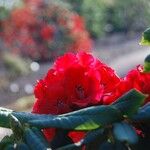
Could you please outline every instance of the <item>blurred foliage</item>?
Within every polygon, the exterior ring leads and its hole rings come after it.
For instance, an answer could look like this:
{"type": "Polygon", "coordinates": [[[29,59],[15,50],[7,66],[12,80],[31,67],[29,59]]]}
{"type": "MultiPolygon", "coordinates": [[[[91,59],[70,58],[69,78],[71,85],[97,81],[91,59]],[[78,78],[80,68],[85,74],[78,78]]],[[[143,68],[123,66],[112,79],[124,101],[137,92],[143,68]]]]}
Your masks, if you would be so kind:
{"type": "Polygon", "coordinates": [[[88,0],[64,0],[64,1],[69,3],[71,4],[74,11],[75,11],[82,16],[83,16],[86,23],[86,27],[88,30],[91,36],[91,37],[95,37],[96,38],[100,36],[104,33],[104,25],[106,24],[105,19],[106,21],[105,16],[105,11],[106,7],[101,5],[101,3],[104,3],[100,0],[96,0],[94,1],[88,0]]]}
{"type": "Polygon", "coordinates": [[[19,7],[15,7],[11,10],[7,19],[1,21],[1,27],[0,38],[4,41],[6,49],[7,49],[13,53],[16,53],[20,55],[32,58],[33,60],[40,61],[52,60],[58,56],[63,54],[65,52],[70,51],[74,52],[83,51],[90,51],[92,46],[92,42],[86,29],[85,28],[85,24],[82,17],[80,17],[77,13],[72,11],[70,5],[66,3],[59,0],[40,1],[36,0],[22,0],[24,3],[19,7]]]}
{"type": "Polygon", "coordinates": [[[7,17],[9,16],[8,10],[4,7],[0,6],[0,20],[4,20],[8,18],[7,17]]]}
{"type": "Polygon", "coordinates": [[[140,43],[140,45],[150,45],[150,28],[147,29],[143,32],[142,37],[140,43]]]}
{"type": "Polygon", "coordinates": [[[89,0],[66,0],[66,1],[71,3],[73,7],[73,9],[79,13],[80,15],[84,17],[86,24],[86,26],[92,37],[96,38],[101,35],[103,35],[105,26],[106,24],[106,7],[103,1],[101,0],[97,0],[93,1],[89,0]]]}
{"type": "Polygon", "coordinates": [[[32,107],[35,99],[34,100],[34,95],[32,95],[28,96],[22,97],[16,100],[15,103],[12,104],[8,106],[8,107],[17,111],[26,111],[31,110],[32,107]]]}
{"type": "Polygon", "coordinates": [[[5,77],[7,76],[0,75],[0,90],[2,90],[8,88],[9,82],[7,78],[5,77]]]}
{"type": "Polygon", "coordinates": [[[150,21],[150,1],[144,0],[127,0],[123,1],[119,0],[114,0],[114,1],[113,5],[109,6],[108,9],[108,21],[113,25],[114,31],[125,31],[123,32],[132,31],[140,31],[144,29],[145,27],[149,25],[150,21]]]}
{"type": "Polygon", "coordinates": [[[29,62],[31,61],[25,60],[21,57],[17,55],[12,54],[7,52],[5,52],[2,57],[4,64],[9,71],[9,75],[10,73],[11,77],[14,76],[14,77],[20,75],[25,75],[29,73],[29,68],[30,70],[29,66],[29,62]]]}
{"type": "Polygon", "coordinates": [[[150,1],[144,0],[124,0],[126,1],[120,0],[97,0],[93,1],[89,0],[64,0],[72,4],[73,9],[80,14],[80,15],[84,17],[86,24],[86,26],[92,37],[97,37],[95,38],[102,36],[105,32],[105,34],[111,32],[124,32],[137,31],[141,31],[150,24],[150,1]]]}

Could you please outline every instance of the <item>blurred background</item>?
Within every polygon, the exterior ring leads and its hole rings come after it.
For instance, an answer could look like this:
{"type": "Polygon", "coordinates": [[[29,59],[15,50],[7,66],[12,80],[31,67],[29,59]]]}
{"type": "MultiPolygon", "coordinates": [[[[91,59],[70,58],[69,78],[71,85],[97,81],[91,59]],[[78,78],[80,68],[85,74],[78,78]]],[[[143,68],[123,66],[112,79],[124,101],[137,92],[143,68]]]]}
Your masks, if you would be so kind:
{"type": "Polygon", "coordinates": [[[143,60],[149,52],[149,48],[140,46],[139,44],[142,32],[150,25],[150,0],[67,0],[0,0],[0,106],[10,108],[21,111],[30,110],[34,100],[33,92],[36,81],[44,76],[55,59],[66,52],[71,52],[76,53],[80,51],[90,52],[107,64],[114,68],[121,77],[125,76],[129,69],[136,67],[137,64],[143,63],[143,60]]]}

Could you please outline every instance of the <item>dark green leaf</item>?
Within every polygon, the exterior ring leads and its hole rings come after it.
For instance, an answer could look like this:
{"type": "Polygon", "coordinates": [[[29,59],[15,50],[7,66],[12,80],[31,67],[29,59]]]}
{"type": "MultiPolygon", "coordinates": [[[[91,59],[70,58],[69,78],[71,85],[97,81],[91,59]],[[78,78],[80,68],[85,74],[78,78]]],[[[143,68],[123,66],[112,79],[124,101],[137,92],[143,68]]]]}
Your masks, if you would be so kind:
{"type": "Polygon", "coordinates": [[[52,149],[55,149],[64,147],[66,145],[70,145],[71,144],[72,146],[73,141],[72,140],[68,135],[68,131],[64,130],[57,129],[54,137],[50,144],[52,149]]]}
{"type": "MultiPolygon", "coordinates": [[[[92,149],[96,150],[99,149],[100,145],[105,142],[107,141],[109,134],[109,130],[105,129],[106,130],[102,129],[97,129],[97,131],[100,133],[96,135],[95,133],[96,136],[93,135],[95,134],[91,135],[91,136],[94,136],[94,137],[92,140],[92,137],[91,138],[88,142],[90,143],[85,142],[87,143],[86,144],[85,147],[86,145],[86,150],[91,150],[92,149]]],[[[90,135],[90,134],[89,132],[89,137],[90,135]]],[[[94,131],[96,132],[96,130],[94,131]]],[[[92,134],[92,130],[91,133],[92,134]]]]}
{"type": "Polygon", "coordinates": [[[81,146],[77,144],[79,143],[73,143],[75,144],[71,144],[55,149],[58,150],[81,150],[80,147],[81,146]]]}
{"type": "Polygon", "coordinates": [[[111,105],[113,106],[121,111],[123,115],[130,117],[137,112],[138,108],[142,105],[146,97],[145,95],[138,91],[134,89],[130,90],[130,91],[126,93],[117,100],[111,105]]]}
{"type": "Polygon", "coordinates": [[[149,55],[145,58],[144,63],[144,72],[150,72],[150,55],[149,55]]]}
{"type": "Polygon", "coordinates": [[[6,146],[7,147],[9,145],[14,143],[14,137],[12,136],[6,136],[1,140],[0,145],[0,150],[4,150],[6,146]]]}
{"type": "Polygon", "coordinates": [[[20,122],[16,117],[11,114],[9,115],[10,119],[10,125],[14,135],[16,141],[18,141],[22,140],[23,132],[23,128],[20,122]]]}
{"type": "Polygon", "coordinates": [[[103,136],[104,132],[104,131],[103,127],[102,129],[99,129],[93,130],[87,133],[85,137],[82,141],[82,145],[85,145],[92,142],[93,141],[99,136],[103,136]]]}
{"type": "Polygon", "coordinates": [[[108,142],[103,142],[105,143],[102,143],[99,149],[100,150],[114,150],[114,145],[112,143],[108,142]]]}
{"type": "Polygon", "coordinates": [[[45,144],[48,148],[49,146],[49,144],[47,140],[46,140],[44,135],[43,132],[35,127],[33,127],[32,130],[38,137],[41,141],[43,144],[44,142],[44,146],[45,144]]]}
{"type": "Polygon", "coordinates": [[[11,144],[9,145],[4,149],[7,150],[15,150],[14,146],[15,145],[11,144]]]}
{"type": "Polygon", "coordinates": [[[150,28],[149,28],[145,30],[142,36],[142,38],[140,44],[143,45],[150,45],[150,28]]]}
{"type": "Polygon", "coordinates": [[[45,146],[45,142],[44,144],[42,140],[41,142],[41,138],[38,137],[31,129],[27,128],[26,127],[24,135],[25,141],[30,148],[32,150],[38,150],[36,149],[41,150],[46,150],[48,148],[46,144],[45,146]]]}
{"type": "Polygon", "coordinates": [[[115,141],[114,145],[114,149],[117,150],[129,150],[127,146],[126,148],[126,145],[123,143],[119,141],[115,141]]]}
{"type": "Polygon", "coordinates": [[[103,137],[104,131],[104,129],[97,129],[92,131],[91,131],[86,134],[85,138],[80,140],[79,142],[72,144],[67,145],[59,148],[56,150],[67,150],[78,149],[84,145],[86,145],[94,141],[95,141],[95,140],[98,136],[101,137],[99,136],[103,137]]]}
{"type": "Polygon", "coordinates": [[[149,150],[150,146],[150,138],[144,138],[140,137],[139,140],[138,144],[134,145],[134,147],[132,147],[132,150],[149,150]]]}
{"type": "Polygon", "coordinates": [[[28,122],[30,125],[35,126],[39,128],[46,128],[53,127],[65,129],[84,130],[90,130],[98,128],[103,126],[108,125],[115,122],[122,120],[122,117],[119,111],[115,108],[111,106],[104,106],[100,105],[102,106],[98,106],[86,108],[79,111],[74,112],[72,116],[70,112],[68,116],[67,113],[64,117],[63,115],[58,116],[48,119],[36,120],[32,120],[28,122]]]}
{"type": "Polygon", "coordinates": [[[27,112],[12,112],[12,116],[13,115],[17,118],[18,118],[19,121],[23,123],[26,123],[31,120],[37,120],[46,119],[54,117],[54,116],[49,114],[49,115],[40,114],[36,114],[27,112]]]}
{"type": "Polygon", "coordinates": [[[10,122],[9,115],[13,112],[11,110],[0,107],[0,127],[10,128],[10,122]]]}
{"type": "Polygon", "coordinates": [[[134,128],[130,125],[124,122],[120,123],[115,123],[113,126],[113,132],[114,136],[116,139],[117,140],[121,142],[126,142],[130,144],[136,144],[138,141],[138,137],[134,128]]]}
{"type": "Polygon", "coordinates": [[[23,143],[19,143],[18,145],[17,143],[17,148],[15,149],[20,150],[30,150],[27,144],[23,143]]]}
{"type": "Polygon", "coordinates": [[[133,119],[133,121],[137,121],[146,122],[150,122],[150,103],[147,104],[139,109],[137,113],[138,114],[136,114],[132,117],[133,119]]]}

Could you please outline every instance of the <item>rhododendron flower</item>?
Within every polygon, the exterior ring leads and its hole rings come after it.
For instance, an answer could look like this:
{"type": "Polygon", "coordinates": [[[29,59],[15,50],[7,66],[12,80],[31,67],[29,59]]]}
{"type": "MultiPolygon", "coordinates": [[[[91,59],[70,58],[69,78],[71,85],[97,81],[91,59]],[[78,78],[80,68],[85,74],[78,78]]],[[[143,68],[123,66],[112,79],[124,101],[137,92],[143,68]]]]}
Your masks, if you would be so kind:
{"type": "MultiPolygon", "coordinates": [[[[89,106],[102,104],[102,100],[104,96],[110,94],[111,92],[120,81],[120,80],[111,68],[107,66],[91,55],[86,53],[81,52],[76,55],[71,53],[69,53],[57,59],[53,67],[48,72],[46,76],[43,80],[38,81],[37,85],[36,85],[34,93],[35,93],[36,101],[33,107],[33,113],[46,114],[60,114],[65,113],[89,106]]],[[[49,136],[53,132],[49,132],[49,136]]],[[[46,130],[46,136],[48,131],[46,130]]]]}
{"type": "Polygon", "coordinates": [[[55,3],[55,1],[31,0],[24,0],[22,7],[15,7],[10,13],[10,17],[2,21],[1,22],[1,26],[2,30],[1,33],[1,37],[7,49],[14,53],[14,51],[23,56],[28,57],[34,60],[39,61],[43,61],[52,60],[66,52],[70,51],[76,53],[80,51],[89,52],[92,48],[92,41],[85,27],[85,23],[83,18],[73,11],[64,5],[62,7],[61,3],[55,3]]]}
{"type": "Polygon", "coordinates": [[[48,25],[44,26],[41,30],[41,35],[44,40],[49,40],[53,38],[54,34],[54,27],[50,25],[48,25]]]}
{"type": "Polygon", "coordinates": [[[23,27],[28,25],[32,25],[36,23],[36,21],[34,17],[34,15],[31,9],[26,7],[27,8],[23,8],[17,9],[12,11],[11,16],[12,21],[17,28],[23,27]]]}
{"type": "Polygon", "coordinates": [[[130,90],[134,88],[138,90],[147,95],[148,95],[148,96],[145,102],[146,103],[150,101],[150,73],[143,72],[143,68],[142,66],[138,66],[137,69],[134,69],[129,72],[125,78],[121,79],[121,81],[118,85],[117,87],[111,95],[104,98],[106,99],[102,100],[104,101],[104,104],[109,104],[130,90]]]}

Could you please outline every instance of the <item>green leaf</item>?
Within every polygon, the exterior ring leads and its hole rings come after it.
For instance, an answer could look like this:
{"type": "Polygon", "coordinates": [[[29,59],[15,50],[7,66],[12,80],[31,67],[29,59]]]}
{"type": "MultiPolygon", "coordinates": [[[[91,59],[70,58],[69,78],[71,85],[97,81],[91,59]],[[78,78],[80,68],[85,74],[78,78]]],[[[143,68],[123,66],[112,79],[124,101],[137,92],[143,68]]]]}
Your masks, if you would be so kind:
{"type": "Polygon", "coordinates": [[[47,140],[46,140],[44,135],[43,132],[35,127],[32,127],[32,131],[36,134],[42,143],[45,143],[43,144],[47,147],[49,147],[49,144],[47,140]]]}
{"type": "Polygon", "coordinates": [[[9,115],[10,119],[10,125],[14,135],[16,141],[19,142],[17,141],[22,141],[23,132],[23,128],[21,123],[20,122],[16,117],[11,114],[9,115]]]}
{"type": "MultiPolygon", "coordinates": [[[[56,149],[57,150],[80,150],[80,145],[78,145],[78,143],[73,143],[75,144],[71,144],[64,146],[61,147],[56,149]]],[[[79,143],[79,144],[80,144],[81,143],[79,143]]]]}
{"type": "Polygon", "coordinates": [[[70,144],[71,145],[73,145],[75,146],[71,146],[71,147],[75,149],[78,148],[74,145],[74,143],[70,137],[68,135],[68,131],[64,130],[57,129],[54,137],[50,144],[52,149],[58,149],[56,148],[60,149],[59,148],[62,150],[63,149],[68,149],[68,146],[70,149],[70,144]]]}
{"type": "Polygon", "coordinates": [[[14,146],[15,145],[11,144],[9,145],[4,149],[7,150],[15,150],[14,146]]]}
{"type": "Polygon", "coordinates": [[[12,136],[6,136],[1,140],[0,145],[0,150],[4,150],[7,146],[14,143],[14,137],[12,136]]]}
{"type": "Polygon", "coordinates": [[[128,150],[128,146],[127,148],[128,144],[126,147],[125,143],[123,143],[119,141],[115,141],[114,146],[115,150],[128,150]]]}
{"type": "Polygon", "coordinates": [[[144,72],[150,72],[150,55],[149,55],[145,58],[144,63],[144,72]]]}
{"type": "Polygon", "coordinates": [[[93,130],[87,133],[85,137],[82,141],[82,145],[85,145],[92,142],[99,136],[103,136],[104,132],[104,131],[103,127],[102,129],[99,129],[93,130]]]}
{"type": "Polygon", "coordinates": [[[150,28],[146,29],[142,35],[142,39],[141,40],[140,45],[150,45],[150,28]]]}
{"type": "Polygon", "coordinates": [[[32,120],[28,122],[30,125],[35,126],[39,128],[46,128],[53,127],[65,129],[84,130],[90,130],[105,126],[118,121],[122,120],[122,116],[119,111],[115,108],[111,106],[106,106],[100,105],[102,106],[97,106],[81,109],[83,110],[73,112],[71,116],[71,113],[64,115],[56,116],[52,118],[39,120],[32,120]]]}
{"type": "Polygon", "coordinates": [[[19,145],[18,143],[16,149],[19,150],[30,150],[27,144],[23,143],[19,143],[19,145]]]}
{"type": "Polygon", "coordinates": [[[132,126],[124,122],[120,123],[115,123],[113,126],[113,132],[115,139],[121,142],[126,142],[130,144],[136,144],[138,141],[138,137],[136,133],[136,132],[132,126]]]}
{"type": "Polygon", "coordinates": [[[146,122],[144,123],[149,122],[150,122],[150,103],[147,104],[139,109],[137,113],[138,114],[136,114],[132,117],[133,121],[146,122]]]}
{"type": "Polygon", "coordinates": [[[21,123],[26,123],[31,120],[39,120],[46,119],[54,117],[54,116],[49,114],[47,115],[41,114],[37,114],[26,112],[12,112],[12,115],[16,117],[21,123]]]}
{"type": "Polygon", "coordinates": [[[41,138],[38,137],[30,128],[26,128],[24,132],[24,135],[25,141],[30,148],[32,150],[38,150],[36,149],[41,150],[46,150],[48,148],[46,144],[45,146],[45,142],[44,144],[42,140],[41,139],[41,138]]]}
{"type": "MultiPolygon", "coordinates": [[[[104,128],[106,129],[97,129],[97,132],[95,129],[95,134],[94,131],[90,131],[92,132],[86,135],[89,136],[89,139],[91,140],[87,140],[86,144],[85,142],[86,146],[85,144],[86,147],[86,150],[96,149],[97,150],[100,146],[100,145],[106,141],[107,141],[107,140],[109,136],[109,132],[111,132],[107,129],[109,128],[104,128]],[[91,136],[91,138],[90,135],[91,134],[94,134],[92,135],[91,136]]],[[[84,140],[86,140],[86,137],[85,138],[84,140]]]]}
{"type": "Polygon", "coordinates": [[[7,109],[0,107],[0,127],[10,128],[10,120],[9,116],[12,112],[12,110],[7,109]]]}
{"type": "Polygon", "coordinates": [[[84,139],[82,139],[78,142],[73,144],[69,144],[65,146],[59,148],[56,150],[68,150],[77,149],[78,150],[81,146],[86,145],[92,142],[99,136],[103,137],[104,131],[104,129],[97,129],[92,131],[91,131],[87,133],[84,139]]]}
{"type": "Polygon", "coordinates": [[[103,142],[105,143],[102,143],[99,149],[100,150],[114,150],[114,145],[112,143],[108,142],[103,142]]]}
{"type": "Polygon", "coordinates": [[[138,109],[143,103],[146,97],[145,95],[138,91],[134,89],[130,90],[130,91],[126,93],[113,103],[112,106],[113,106],[121,111],[124,116],[126,116],[130,117],[136,113],[138,109]]]}
{"type": "Polygon", "coordinates": [[[138,144],[134,145],[134,149],[132,150],[148,150],[150,147],[150,138],[143,138],[139,136],[139,139],[138,144]]]}

